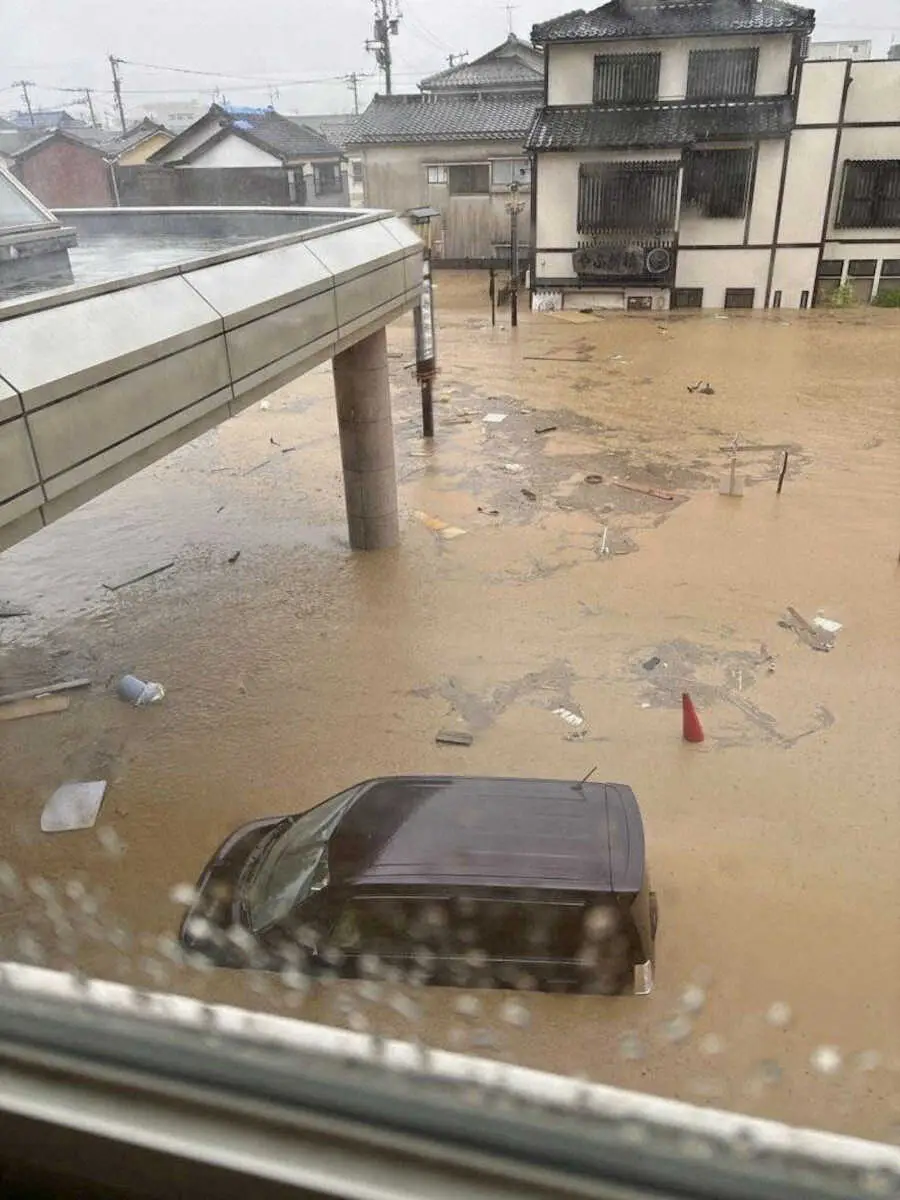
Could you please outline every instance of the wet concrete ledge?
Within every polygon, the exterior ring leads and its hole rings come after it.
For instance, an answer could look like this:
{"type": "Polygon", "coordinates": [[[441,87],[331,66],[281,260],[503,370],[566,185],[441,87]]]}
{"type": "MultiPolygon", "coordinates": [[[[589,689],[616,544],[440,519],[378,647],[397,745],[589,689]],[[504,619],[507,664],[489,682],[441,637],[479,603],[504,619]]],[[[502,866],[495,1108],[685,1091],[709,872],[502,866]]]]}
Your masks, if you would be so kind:
{"type": "MultiPolygon", "coordinates": [[[[421,284],[421,243],[403,222],[386,212],[258,210],[265,235],[259,240],[181,264],[86,287],[70,287],[0,305],[0,550],[15,543],[397,318],[415,304],[421,284]],[[270,236],[282,216],[300,223],[298,232],[270,236]]],[[[229,210],[146,211],[148,230],[158,235],[161,218],[223,222],[229,210]]],[[[114,224],[122,212],[133,235],[140,210],[108,210],[101,219],[114,224]]],[[[101,214],[70,213],[66,220],[94,222],[101,214]]],[[[250,209],[235,212],[246,233],[250,209]]]]}

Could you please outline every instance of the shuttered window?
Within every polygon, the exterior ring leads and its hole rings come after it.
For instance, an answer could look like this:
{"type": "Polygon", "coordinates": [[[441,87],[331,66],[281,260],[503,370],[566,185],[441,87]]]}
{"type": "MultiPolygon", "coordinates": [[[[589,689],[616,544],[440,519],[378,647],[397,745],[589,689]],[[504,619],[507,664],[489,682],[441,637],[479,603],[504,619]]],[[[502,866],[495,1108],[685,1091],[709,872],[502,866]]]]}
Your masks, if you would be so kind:
{"type": "Polygon", "coordinates": [[[900,160],[869,160],[865,161],[850,161],[845,164],[841,198],[836,226],[840,228],[885,228],[900,227],[900,160]]]}
{"type": "Polygon", "coordinates": [[[733,149],[729,150],[687,150],[684,159],[683,205],[708,218],[740,218],[746,216],[753,160],[753,150],[733,149]]]}
{"type": "Polygon", "coordinates": [[[627,163],[582,164],[579,175],[578,234],[593,234],[621,230],[640,232],[658,232],[674,230],[677,208],[679,165],[674,162],[647,161],[627,163]]]}
{"type": "Polygon", "coordinates": [[[657,53],[597,55],[595,59],[594,104],[610,106],[651,102],[658,99],[661,54],[657,53]]]}
{"type": "Polygon", "coordinates": [[[710,100],[749,97],[755,95],[759,53],[757,48],[743,50],[699,50],[690,52],[687,88],[687,99],[710,100]]]}

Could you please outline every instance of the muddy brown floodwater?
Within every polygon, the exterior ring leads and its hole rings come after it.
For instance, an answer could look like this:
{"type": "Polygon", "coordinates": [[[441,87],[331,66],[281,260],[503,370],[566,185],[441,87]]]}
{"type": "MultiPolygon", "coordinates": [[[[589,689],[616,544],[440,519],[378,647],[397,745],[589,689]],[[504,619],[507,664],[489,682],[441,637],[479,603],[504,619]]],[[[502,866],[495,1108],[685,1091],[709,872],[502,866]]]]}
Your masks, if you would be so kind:
{"type": "Polygon", "coordinates": [[[3,869],[2,955],[347,1024],[661,1094],[883,1139],[900,1139],[900,747],[898,358],[897,315],[872,311],[668,316],[525,315],[518,331],[488,325],[483,277],[439,275],[438,437],[430,448],[420,439],[417,392],[403,364],[411,357],[411,321],[389,331],[404,537],[398,552],[354,556],[346,546],[331,375],[321,369],[27,541],[0,556],[0,600],[31,610],[29,617],[0,619],[0,691],[86,674],[96,681],[61,714],[0,724],[1,857],[27,882],[22,893],[3,869]],[[272,980],[222,972],[184,977],[165,955],[180,915],[168,894],[175,883],[194,880],[209,854],[232,828],[254,817],[304,809],[360,778],[396,772],[445,772],[580,777],[596,766],[600,777],[632,783],[644,811],[660,915],[657,991],[650,999],[528,996],[512,1009],[503,993],[357,994],[347,985],[304,999],[272,980]],[[100,778],[110,784],[96,831],[45,836],[38,831],[42,805],[61,781],[100,778]],[[817,652],[780,622],[789,604],[810,621],[819,611],[843,624],[831,652],[817,652]],[[140,711],[121,704],[106,685],[129,670],[166,685],[165,703],[140,711]],[[680,741],[680,693],[687,687],[700,708],[708,740],[693,748],[680,741]],[[739,454],[743,499],[717,493],[734,436],[753,448],[739,454]],[[456,724],[476,735],[470,748],[434,744],[438,729],[456,724]],[[102,588],[172,560],[172,570],[115,593],[102,588]],[[782,446],[791,449],[785,490],[775,495],[782,446]],[[564,723],[556,708],[584,717],[581,730],[564,723]]]}

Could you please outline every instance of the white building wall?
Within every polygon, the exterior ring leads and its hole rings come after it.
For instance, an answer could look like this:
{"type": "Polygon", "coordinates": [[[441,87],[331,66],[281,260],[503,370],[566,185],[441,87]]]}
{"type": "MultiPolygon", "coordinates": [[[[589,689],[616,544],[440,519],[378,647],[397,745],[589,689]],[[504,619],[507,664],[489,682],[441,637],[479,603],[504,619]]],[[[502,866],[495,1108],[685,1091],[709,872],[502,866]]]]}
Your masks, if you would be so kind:
{"type": "Polygon", "coordinates": [[[854,62],[851,67],[851,83],[848,93],[845,117],[847,123],[900,121],[900,64],[896,61],[878,61],[874,62],[854,62]]]}
{"type": "Polygon", "coordinates": [[[813,291],[818,261],[818,246],[808,248],[778,248],[775,254],[772,288],[774,294],[777,290],[782,292],[782,308],[799,308],[804,291],[807,293],[808,303],[812,302],[813,291]]]}
{"type": "Polygon", "coordinates": [[[733,250],[679,250],[677,262],[676,288],[702,288],[704,292],[703,306],[707,308],[724,308],[726,289],[731,288],[753,288],[755,292],[755,307],[760,308],[765,306],[770,254],[768,250],[737,249],[733,250]]]}
{"type": "Polygon", "coordinates": [[[718,49],[748,49],[759,46],[760,52],[756,96],[784,95],[788,91],[793,41],[791,36],[758,38],[758,36],[644,40],[562,45],[548,47],[548,104],[553,105],[589,104],[593,102],[594,59],[598,53],[606,54],[661,53],[659,96],[661,100],[682,100],[686,97],[689,55],[691,50],[718,49]]]}
{"type": "Polygon", "coordinates": [[[753,195],[753,202],[748,230],[748,240],[751,245],[770,244],[774,238],[779,192],[787,142],[778,140],[759,143],[756,176],[753,195]]]}
{"type": "Polygon", "coordinates": [[[172,150],[172,144],[164,149],[154,161],[159,164],[167,163],[178,160],[196,150],[217,133],[220,127],[218,119],[210,117],[198,123],[197,127],[185,133],[184,139],[172,150]]]}
{"type": "Polygon", "coordinates": [[[801,82],[797,113],[797,126],[813,124],[834,124],[839,121],[844,83],[848,64],[839,61],[807,62],[802,65],[801,82]]]}
{"type": "MultiPolygon", "coordinates": [[[[727,288],[754,288],[759,308],[778,291],[783,308],[798,308],[804,295],[813,302],[819,257],[844,261],[844,280],[848,279],[851,259],[877,260],[874,286],[877,293],[884,259],[900,260],[900,229],[835,229],[845,164],[853,160],[900,159],[900,62],[807,61],[802,68],[797,125],[788,142],[768,141],[760,143],[749,222],[700,219],[686,209],[680,215],[676,287],[703,289],[705,307],[722,306],[727,288]],[[848,71],[851,81],[847,90],[843,126],[839,128],[848,71]],[[784,188],[776,234],[782,176],[784,188]],[[771,294],[766,293],[771,270],[771,294]]],[[[577,225],[578,170],[580,162],[680,158],[680,152],[643,150],[638,153],[546,153],[538,155],[536,280],[574,278],[570,251],[578,244],[577,225]]],[[[551,47],[550,57],[551,103],[590,103],[596,45],[551,47]]],[[[687,43],[656,43],[663,50],[663,81],[670,94],[679,88],[687,43]]],[[[771,39],[768,45],[781,46],[786,81],[790,58],[790,39],[771,39]]],[[[761,88],[772,86],[774,58],[768,57],[766,71],[760,70],[761,88]]],[[[654,42],[615,44],[623,52],[654,48],[654,42]]],[[[619,303],[622,290],[610,282],[610,303],[619,303]]],[[[589,292],[573,292],[572,304],[589,292]]]]}
{"type": "Polygon", "coordinates": [[[218,142],[189,163],[184,164],[185,167],[220,168],[276,167],[283,165],[279,158],[233,134],[218,142]]]}
{"type": "Polygon", "coordinates": [[[833,160],[836,132],[835,128],[795,130],[791,140],[779,237],[779,243],[817,243],[821,240],[833,160]]]}

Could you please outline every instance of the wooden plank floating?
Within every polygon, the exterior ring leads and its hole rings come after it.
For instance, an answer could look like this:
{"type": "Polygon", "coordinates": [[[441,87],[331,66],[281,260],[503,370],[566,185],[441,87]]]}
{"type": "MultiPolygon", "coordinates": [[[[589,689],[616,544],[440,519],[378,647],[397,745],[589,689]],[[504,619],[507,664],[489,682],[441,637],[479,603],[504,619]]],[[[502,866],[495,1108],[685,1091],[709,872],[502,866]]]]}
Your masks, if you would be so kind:
{"type": "Polygon", "coordinates": [[[674,501],[678,498],[675,494],[666,492],[650,487],[613,480],[612,485],[618,488],[668,501],[674,501]]]}
{"type": "Polygon", "coordinates": [[[48,695],[30,699],[22,699],[17,701],[4,703],[0,708],[0,722],[9,721],[61,712],[67,710],[70,702],[68,697],[59,695],[48,695]]]}
{"type": "Polygon", "coordinates": [[[0,696],[0,706],[34,698],[47,696],[68,691],[78,690],[91,686],[93,681],[87,677],[38,687],[0,696]]]}

